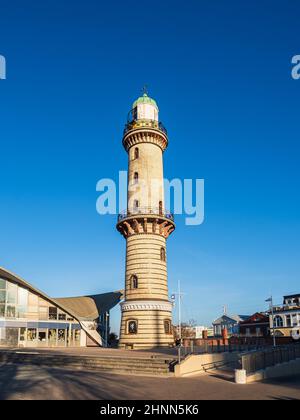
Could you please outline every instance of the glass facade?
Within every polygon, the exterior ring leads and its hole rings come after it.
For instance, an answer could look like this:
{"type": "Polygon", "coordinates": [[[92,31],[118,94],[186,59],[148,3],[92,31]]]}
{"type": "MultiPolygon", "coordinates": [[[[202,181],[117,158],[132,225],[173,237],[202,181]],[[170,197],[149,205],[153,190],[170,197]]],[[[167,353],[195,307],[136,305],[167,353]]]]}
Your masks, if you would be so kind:
{"type": "Polygon", "coordinates": [[[71,346],[80,346],[81,325],[68,314],[61,310],[52,303],[30,290],[10,281],[0,278],[0,346],[21,347],[45,347],[58,346],[62,347],[71,346]]]}

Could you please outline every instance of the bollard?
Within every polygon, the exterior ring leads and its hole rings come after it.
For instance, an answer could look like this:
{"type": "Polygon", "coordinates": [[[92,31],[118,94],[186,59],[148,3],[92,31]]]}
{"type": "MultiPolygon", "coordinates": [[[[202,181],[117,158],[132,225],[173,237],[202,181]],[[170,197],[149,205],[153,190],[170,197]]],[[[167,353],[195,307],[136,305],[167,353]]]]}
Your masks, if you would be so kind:
{"type": "Polygon", "coordinates": [[[238,384],[245,384],[247,383],[247,379],[246,370],[242,369],[236,369],[235,372],[235,383],[238,384]]]}

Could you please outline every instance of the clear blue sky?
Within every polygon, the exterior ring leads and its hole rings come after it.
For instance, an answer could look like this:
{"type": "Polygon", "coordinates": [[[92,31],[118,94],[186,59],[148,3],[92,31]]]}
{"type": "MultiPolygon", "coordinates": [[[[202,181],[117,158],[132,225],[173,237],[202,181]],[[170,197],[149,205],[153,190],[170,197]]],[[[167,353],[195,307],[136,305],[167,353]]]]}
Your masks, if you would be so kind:
{"type": "MultiPolygon", "coordinates": [[[[291,0],[229,1],[220,0],[112,2],[66,0],[62,1],[2,0],[0,18],[0,53],[7,58],[7,81],[0,80],[1,197],[0,216],[0,265],[12,270],[52,296],[100,293],[123,288],[124,278],[125,241],[115,229],[115,216],[100,217],[96,212],[96,182],[103,177],[117,178],[118,171],[127,169],[127,156],[121,145],[122,129],[131,104],[145,83],[149,86],[149,93],[159,102],[161,119],[168,128],[170,139],[169,148],[165,154],[165,175],[169,178],[204,178],[206,183],[205,196],[205,224],[186,228],[181,217],[177,217],[177,229],[168,242],[169,282],[172,293],[179,278],[185,293],[183,309],[185,319],[194,318],[201,324],[208,324],[221,313],[223,303],[231,313],[250,313],[265,307],[264,301],[271,292],[279,302],[283,294],[299,292],[300,230],[299,118],[300,100],[300,81],[291,79],[291,57],[300,53],[300,3],[291,0]]],[[[113,311],[113,328],[117,330],[119,308],[113,311]]]]}

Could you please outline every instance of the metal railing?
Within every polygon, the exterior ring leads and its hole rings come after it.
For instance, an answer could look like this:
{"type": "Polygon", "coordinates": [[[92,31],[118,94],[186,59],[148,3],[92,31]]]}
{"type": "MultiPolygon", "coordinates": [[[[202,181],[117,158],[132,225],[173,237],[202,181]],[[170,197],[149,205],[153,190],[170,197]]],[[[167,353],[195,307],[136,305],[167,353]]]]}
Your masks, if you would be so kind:
{"type": "Polygon", "coordinates": [[[279,346],[276,348],[266,349],[264,350],[251,352],[246,354],[242,354],[240,360],[240,364],[242,369],[246,370],[247,374],[256,372],[279,364],[300,358],[300,344],[293,344],[286,346],[279,346]]]}
{"type": "Polygon", "coordinates": [[[133,129],[144,128],[150,128],[157,129],[167,135],[167,131],[163,124],[163,123],[157,121],[155,120],[142,119],[138,120],[133,120],[129,122],[125,125],[124,132],[124,134],[133,129]]]}
{"type": "Polygon", "coordinates": [[[171,220],[174,221],[174,214],[164,209],[157,208],[151,207],[137,207],[139,208],[130,209],[126,211],[119,213],[118,217],[118,221],[121,221],[128,217],[142,215],[155,215],[163,217],[171,220]]]}
{"type": "Polygon", "coordinates": [[[211,342],[207,341],[201,345],[194,345],[192,341],[190,345],[181,346],[178,350],[180,350],[180,354],[183,359],[190,355],[211,354],[222,353],[229,352],[227,353],[240,352],[247,352],[260,350],[266,347],[256,344],[232,344],[230,343],[224,344],[221,342],[211,342]]]}

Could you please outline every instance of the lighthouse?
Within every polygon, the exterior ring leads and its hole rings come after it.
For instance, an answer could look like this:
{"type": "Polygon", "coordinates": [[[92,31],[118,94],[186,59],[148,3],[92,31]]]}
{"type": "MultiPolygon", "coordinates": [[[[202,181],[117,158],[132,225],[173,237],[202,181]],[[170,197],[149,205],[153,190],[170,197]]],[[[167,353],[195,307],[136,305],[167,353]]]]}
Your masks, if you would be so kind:
{"type": "Polygon", "coordinates": [[[156,101],[149,97],[146,92],[133,103],[129,113],[123,136],[123,145],[128,155],[128,182],[127,209],[118,216],[117,228],[126,240],[125,298],[121,305],[121,322],[119,347],[131,349],[163,347],[173,346],[174,342],[172,327],[172,304],[169,300],[167,272],[167,258],[166,243],[169,236],[175,229],[175,225],[173,215],[165,209],[163,163],[163,154],[168,145],[168,138],[167,131],[159,120],[159,111],[156,101]]]}

